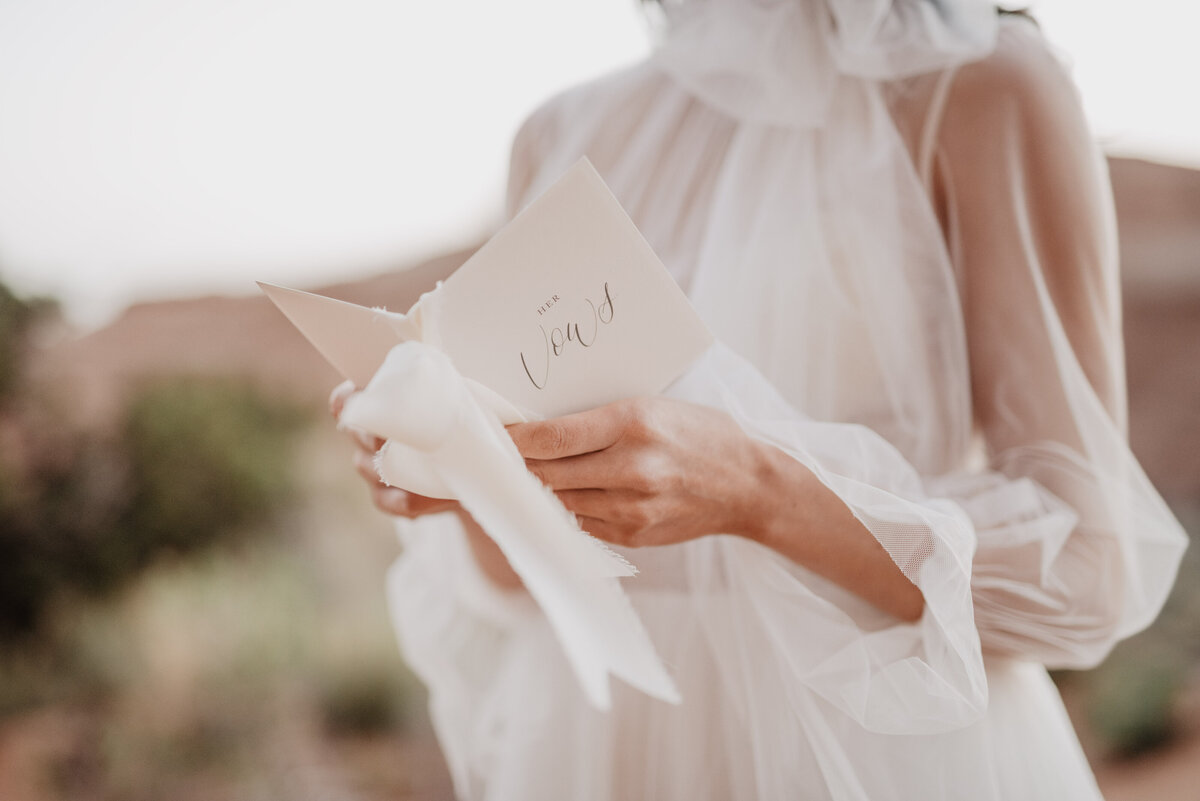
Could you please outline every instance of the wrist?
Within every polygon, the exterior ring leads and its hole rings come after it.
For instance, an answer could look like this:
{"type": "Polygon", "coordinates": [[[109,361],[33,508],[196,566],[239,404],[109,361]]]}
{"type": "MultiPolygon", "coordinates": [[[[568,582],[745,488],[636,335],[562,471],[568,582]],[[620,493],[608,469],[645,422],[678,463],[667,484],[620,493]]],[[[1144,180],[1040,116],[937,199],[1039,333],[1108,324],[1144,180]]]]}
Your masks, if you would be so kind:
{"type": "Polygon", "coordinates": [[[748,467],[744,474],[749,478],[750,484],[740,495],[740,516],[734,533],[768,547],[777,549],[783,537],[794,534],[804,524],[800,517],[806,506],[804,500],[815,478],[809,470],[786,453],[773,445],[751,438],[748,459],[748,467]]]}
{"type": "Polygon", "coordinates": [[[912,622],[920,618],[924,608],[924,598],[921,591],[900,569],[880,543],[849,507],[806,466],[783,451],[765,443],[757,443],[754,464],[755,488],[746,495],[753,498],[751,509],[737,533],[766,547],[857,595],[877,607],[905,621],[912,622]]]}

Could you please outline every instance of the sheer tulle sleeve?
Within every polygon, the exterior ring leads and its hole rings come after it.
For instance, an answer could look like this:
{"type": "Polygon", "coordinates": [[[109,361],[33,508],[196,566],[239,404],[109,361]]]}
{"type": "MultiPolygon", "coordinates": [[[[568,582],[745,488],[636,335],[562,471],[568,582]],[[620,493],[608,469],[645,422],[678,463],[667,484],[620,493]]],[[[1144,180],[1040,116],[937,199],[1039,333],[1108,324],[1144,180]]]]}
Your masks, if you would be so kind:
{"type": "MultiPolygon", "coordinates": [[[[924,595],[925,611],[916,623],[903,623],[764,546],[736,537],[703,538],[690,545],[688,584],[702,606],[698,618],[709,640],[726,646],[716,654],[729,692],[756,732],[772,731],[782,710],[782,720],[833,721],[827,703],[868,731],[885,734],[931,734],[971,725],[985,712],[988,696],[987,679],[972,614],[970,567],[975,538],[970,519],[955,502],[931,495],[922,477],[888,441],[864,425],[813,420],[787,402],[751,364],[719,344],[668,391],[671,395],[727,411],[749,435],[774,445],[804,465],[853,512],[924,595]],[[755,664],[746,664],[746,654],[755,654],[755,664]]],[[[754,749],[768,754],[775,746],[762,741],[754,749]]]]}
{"type": "Polygon", "coordinates": [[[939,491],[954,494],[975,525],[977,541],[972,580],[977,624],[984,649],[1060,667],[1088,667],[1100,661],[1116,641],[1145,627],[1158,612],[1171,585],[1186,537],[1128,450],[1115,224],[1103,157],[1092,146],[1074,87],[1047,49],[1030,37],[1011,37],[995,58],[961,69],[952,87],[941,132],[937,164],[946,226],[962,295],[976,424],[986,444],[988,472],[945,480],[939,491]]]}

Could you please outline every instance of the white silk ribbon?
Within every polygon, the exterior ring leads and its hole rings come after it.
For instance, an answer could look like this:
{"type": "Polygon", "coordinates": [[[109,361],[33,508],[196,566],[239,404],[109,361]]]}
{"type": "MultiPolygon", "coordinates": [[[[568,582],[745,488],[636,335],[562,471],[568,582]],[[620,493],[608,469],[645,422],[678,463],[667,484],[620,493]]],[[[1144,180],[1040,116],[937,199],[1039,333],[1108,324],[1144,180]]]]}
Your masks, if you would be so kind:
{"type": "Polygon", "coordinates": [[[340,422],[386,439],[375,464],[384,483],[427,496],[457,499],[495,542],[553,627],[586,695],[596,708],[610,708],[609,673],[654,697],[677,704],[680,697],[618,579],[636,574],[635,569],[622,557],[582,530],[557,497],[526,469],[524,460],[503,426],[521,420],[524,415],[494,393],[458,373],[448,357],[434,346],[411,340],[394,347],[367,387],[347,400],[340,422]]]}

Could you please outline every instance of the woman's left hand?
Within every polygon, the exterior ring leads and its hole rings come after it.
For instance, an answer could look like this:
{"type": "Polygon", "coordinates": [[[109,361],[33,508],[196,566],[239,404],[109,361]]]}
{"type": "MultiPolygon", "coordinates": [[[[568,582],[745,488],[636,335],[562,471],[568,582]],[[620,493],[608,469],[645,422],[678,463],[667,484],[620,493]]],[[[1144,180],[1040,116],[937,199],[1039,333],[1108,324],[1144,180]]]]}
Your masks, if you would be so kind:
{"type": "Polygon", "coordinates": [[[707,407],[655,396],[622,401],[577,414],[538,422],[515,424],[507,429],[532,472],[553,489],[569,511],[576,514],[583,529],[603,540],[626,546],[669,545],[713,533],[751,534],[762,511],[755,501],[767,463],[761,444],[747,436],[730,416],[707,407]]]}
{"type": "Polygon", "coordinates": [[[924,611],[923,594],[901,571],[888,553],[836,494],[820,483],[809,469],[780,450],[747,436],[730,416],[710,408],[656,396],[619,402],[585,412],[540,422],[512,425],[508,430],[531,471],[554,490],[567,508],[576,514],[583,529],[601,539],[624,546],[668,545],[716,533],[736,534],[758,542],[842,586],[902,620],[916,621],[924,611]]]}

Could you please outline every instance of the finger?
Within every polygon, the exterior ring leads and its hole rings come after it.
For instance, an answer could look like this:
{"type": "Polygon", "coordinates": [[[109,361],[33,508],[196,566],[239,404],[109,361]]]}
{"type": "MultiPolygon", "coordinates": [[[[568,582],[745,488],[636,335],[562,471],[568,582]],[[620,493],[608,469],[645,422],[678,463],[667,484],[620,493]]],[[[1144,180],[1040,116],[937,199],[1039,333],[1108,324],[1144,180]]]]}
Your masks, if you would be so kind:
{"type": "Polygon", "coordinates": [[[416,517],[423,515],[456,510],[461,508],[458,500],[433,498],[409,492],[408,497],[408,505],[411,516],[416,517]]]}
{"type": "Polygon", "coordinates": [[[566,509],[576,515],[577,519],[600,521],[605,533],[601,538],[626,544],[636,544],[630,538],[643,536],[656,528],[659,515],[652,504],[648,504],[635,491],[621,490],[569,490],[555,493],[566,509]]]}
{"type": "Polygon", "coordinates": [[[431,498],[406,491],[402,489],[380,484],[371,486],[372,501],[377,508],[388,514],[413,519],[424,515],[455,510],[460,508],[457,501],[431,498]]]}
{"type": "Polygon", "coordinates": [[[618,474],[619,461],[607,453],[596,452],[582,455],[557,459],[526,459],[526,467],[542,482],[556,491],[565,490],[596,489],[600,490],[620,485],[618,474]]]}
{"type": "Polygon", "coordinates": [[[356,389],[354,382],[347,380],[334,387],[329,398],[329,407],[331,415],[336,419],[340,418],[345,402],[356,389]]]}
{"type": "Polygon", "coordinates": [[[558,459],[570,456],[575,456],[601,450],[615,443],[621,434],[623,420],[611,404],[596,409],[543,421],[513,424],[506,429],[525,458],[542,459],[558,459]]]}
{"type": "Polygon", "coordinates": [[[382,448],[385,440],[369,433],[358,429],[348,429],[357,446],[363,451],[373,455],[382,448]]]}
{"type": "Polygon", "coordinates": [[[356,471],[364,479],[373,484],[383,484],[382,480],[375,466],[374,458],[364,450],[355,450],[353,457],[353,461],[356,471]]]}
{"type": "Polygon", "coordinates": [[[633,545],[625,529],[607,520],[580,515],[576,517],[582,530],[601,540],[614,544],[627,546],[633,545]]]}
{"type": "Polygon", "coordinates": [[[409,516],[407,492],[398,488],[389,487],[382,484],[373,484],[370,489],[373,504],[381,511],[387,514],[395,516],[409,516]]]}
{"type": "Polygon", "coordinates": [[[573,489],[554,492],[564,507],[578,516],[606,520],[612,520],[617,517],[618,505],[623,502],[622,492],[603,489],[573,489]]]}

